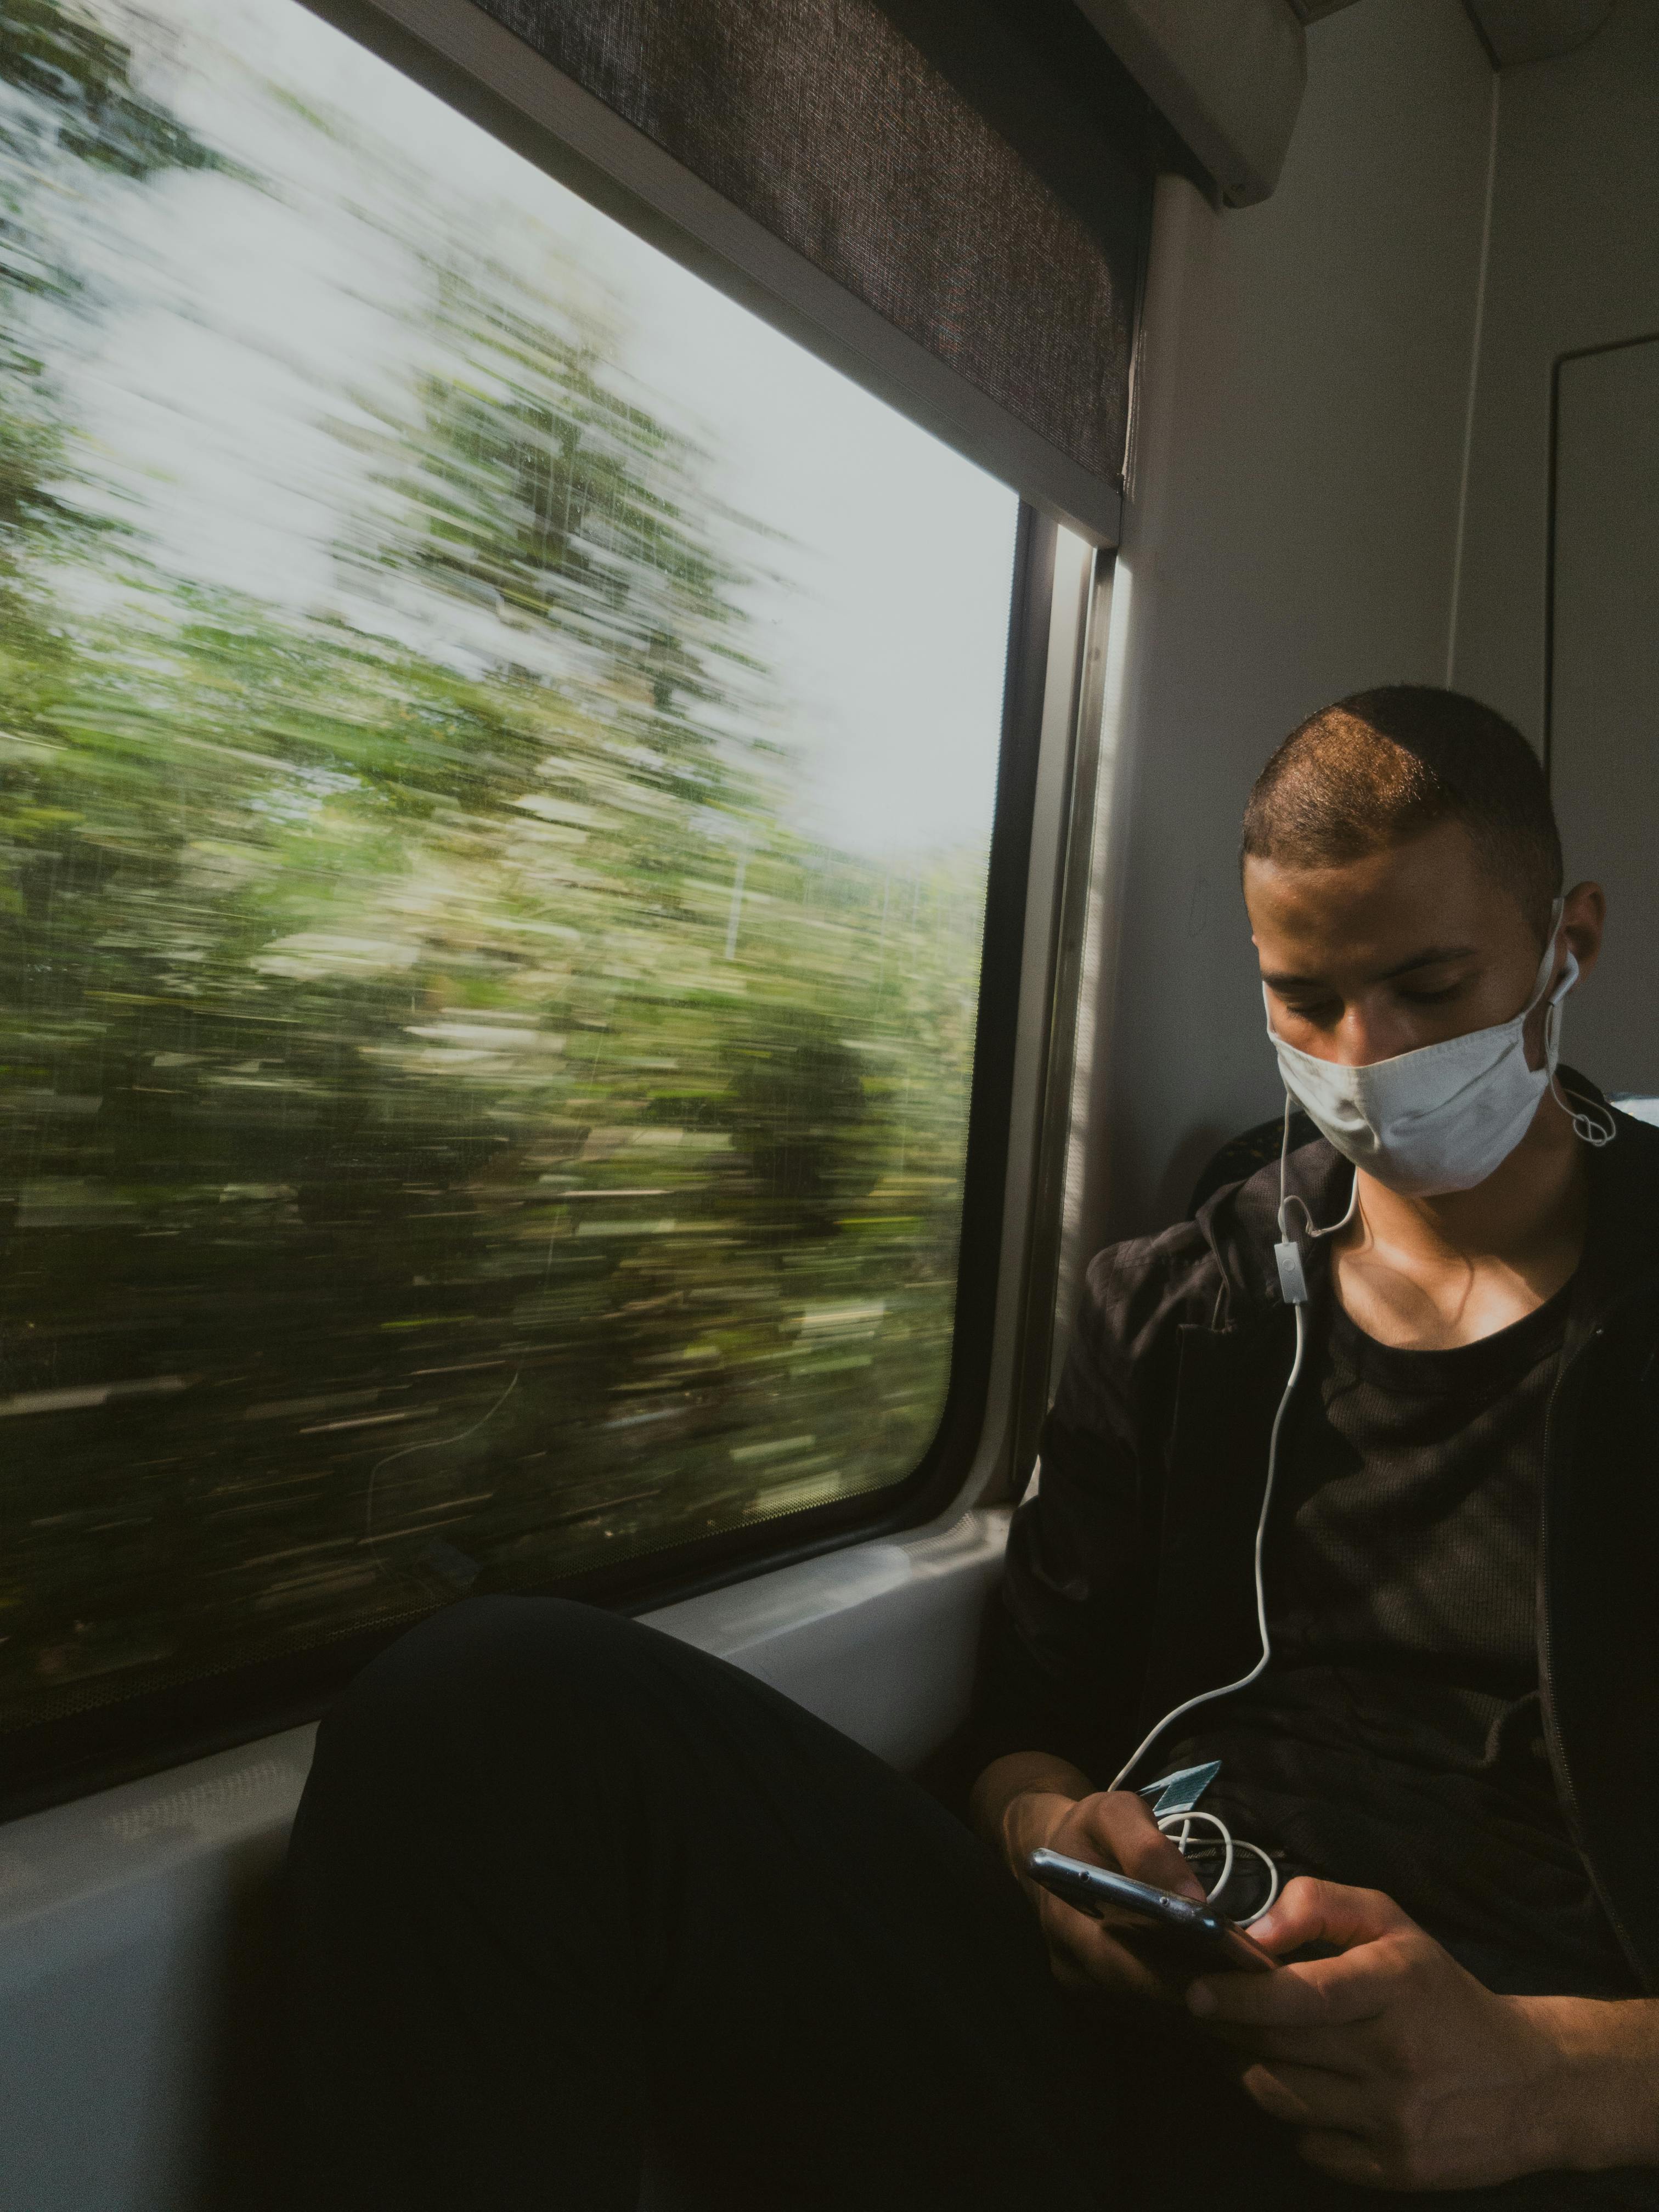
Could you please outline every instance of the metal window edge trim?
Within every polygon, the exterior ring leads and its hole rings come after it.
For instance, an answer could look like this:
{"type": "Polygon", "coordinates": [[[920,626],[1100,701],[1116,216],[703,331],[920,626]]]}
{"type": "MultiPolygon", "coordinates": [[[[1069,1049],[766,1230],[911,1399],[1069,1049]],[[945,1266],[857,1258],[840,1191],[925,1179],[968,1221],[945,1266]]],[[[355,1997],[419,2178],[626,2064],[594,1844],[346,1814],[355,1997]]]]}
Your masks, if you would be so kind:
{"type": "Polygon", "coordinates": [[[393,64],[539,167],[659,246],[1012,489],[1041,512],[1097,545],[1116,544],[1122,522],[1120,491],[1090,473],[741,210],[585,88],[467,0],[302,0],[302,4],[393,64]]]}
{"type": "Polygon", "coordinates": [[[1097,680],[1109,613],[1112,557],[1075,535],[1058,535],[1048,605],[1036,781],[1030,830],[1002,1205],[1002,1224],[987,1389],[979,1441],[959,1484],[930,1526],[943,1527],[961,1514],[1007,1502],[1033,1421],[1029,1405],[1036,1351],[1032,1314],[1053,1304],[1053,1283],[1042,1286],[1057,1246],[1063,1178],[1049,1164],[1055,1099],[1069,1100],[1080,963],[1068,959],[1068,931],[1080,936],[1087,907],[1076,890],[1079,871],[1086,892],[1094,834],[1100,687],[1097,680]]]}
{"type": "Polygon", "coordinates": [[[1103,551],[1088,566],[1076,640],[1066,812],[1054,895],[1048,1022],[1028,1221],[1020,1343],[1014,1375],[1014,1430],[1007,1472],[1009,1497],[1022,1493],[1036,1461],[1039,1433],[1052,1392],[1056,1340],[1064,1328],[1058,1302],[1066,1279],[1061,1255],[1067,1237],[1067,1182],[1074,1133],[1079,1026],[1090,929],[1102,919],[1092,911],[1103,804],[1110,805],[1103,775],[1107,647],[1112,616],[1115,558],[1103,551]]]}

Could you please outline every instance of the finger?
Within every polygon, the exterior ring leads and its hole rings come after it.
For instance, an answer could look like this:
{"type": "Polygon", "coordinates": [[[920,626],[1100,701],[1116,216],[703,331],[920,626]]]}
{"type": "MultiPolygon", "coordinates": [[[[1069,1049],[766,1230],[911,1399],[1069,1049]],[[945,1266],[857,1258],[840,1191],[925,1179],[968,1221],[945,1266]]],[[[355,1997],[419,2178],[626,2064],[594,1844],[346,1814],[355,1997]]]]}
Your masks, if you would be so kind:
{"type": "Polygon", "coordinates": [[[1188,1977],[1173,1978],[1158,1964],[1143,1959],[1098,1923],[1054,1899],[1042,1907],[1042,1919],[1056,1977],[1070,1987],[1090,1986],[1171,2004],[1182,2002],[1188,1977]]]}
{"type": "Polygon", "coordinates": [[[1205,1887],[1171,1840],[1163,1834],[1145,1801],[1135,1791],[1121,1790],[1100,1793],[1079,1803],[1077,1817],[1085,1836],[1107,1856],[1109,1862],[1133,1878],[1197,1901],[1206,1897],[1205,1887]]]}
{"type": "Polygon", "coordinates": [[[1293,2064],[1316,2067],[1357,2079],[1375,2071],[1375,2063],[1360,2046],[1354,2030],[1340,2027],[1293,2027],[1240,2023],[1212,2017],[1202,2022],[1206,2037],[1240,2055],[1241,2063],[1283,2061],[1293,2064]]]}
{"type": "Polygon", "coordinates": [[[1237,2078],[1245,2093],[1266,2114],[1298,2130],[1334,2130],[1355,2135],[1366,2134],[1375,2120],[1375,2085],[1317,2068],[1281,2063],[1249,2065],[1237,2078]]]}
{"type": "Polygon", "coordinates": [[[1249,1933],[1261,1945],[1278,1954],[1316,1942],[1346,1949],[1394,1933],[1417,1932],[1417,1924],[1390,1899],[1381,1892],[1299,1875],[1288,1883],[1270,1910],[1251,1923],[1249,1933]]]}
{"type": "Polygon", "coordinates": [[[1297,2146],[1299,2154],[1310,2166],[1324,2174],[1359,2187],[1378,2190],[1397,2186],[1376,2142],[1364,2136],[1337,2130],[1311,2130],[1300,2136],[1297,2146]]]}
{"type": "Polygon", "coordinates": [[[1291,1964],[1272,1972],[1212,1973],[1194,1983],[1186,1993],[1188,2009],[1198,2018],[1249,2027],[1317,2030],[1348,2028],[1380,2017],[1398,1985],[1398,1955],[1380,1944],[1359,1948],[1334,1958],[1291,1964]]]}

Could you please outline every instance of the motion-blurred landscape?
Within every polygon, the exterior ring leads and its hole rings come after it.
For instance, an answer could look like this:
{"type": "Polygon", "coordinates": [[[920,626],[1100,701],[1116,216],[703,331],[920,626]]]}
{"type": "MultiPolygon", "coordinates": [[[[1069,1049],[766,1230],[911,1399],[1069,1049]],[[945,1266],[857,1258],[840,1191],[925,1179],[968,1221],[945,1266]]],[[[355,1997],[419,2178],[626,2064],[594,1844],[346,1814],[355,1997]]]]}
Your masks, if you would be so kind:
{"type": "MultiPolygon", "coordinates": [[[[544,1586],[560,1574],[902,1479],[928,1446],[947,1384],[992,783],[980,774],[979,828],[878,848],[813,827],[793,692],[763,611],[801,592],[781,521],[729,504],[720,454],[627,368],[627,320],[584,233],[506,222],[306,82],[259,70],[256,0],[203,13],[0,0],[0,1723],[9,1728],[416,1613],[468,1590],[544,1586]],[[216,313],[199,240],[258,231],[266,208],[322,239],[341,325],[326,378],[315,345],[282,372],[310,396],[291,447],[216,313]],[[116,437],[150,300],[177,343],[223,362],[227,414],[198,428],[174,406],[177,466],[116,437]],[[253,483],[306,557],[291,587],[251,588],[240,555],[189,559],[191,449],[248,447],[222,499],[233,528],[264,528],[253,483]],[[204,127],[199,79],[218,69],[260,130],[204,127]]],[[[988,507],[987,559],[1008,572],[1012,499],[988,507]]]]}

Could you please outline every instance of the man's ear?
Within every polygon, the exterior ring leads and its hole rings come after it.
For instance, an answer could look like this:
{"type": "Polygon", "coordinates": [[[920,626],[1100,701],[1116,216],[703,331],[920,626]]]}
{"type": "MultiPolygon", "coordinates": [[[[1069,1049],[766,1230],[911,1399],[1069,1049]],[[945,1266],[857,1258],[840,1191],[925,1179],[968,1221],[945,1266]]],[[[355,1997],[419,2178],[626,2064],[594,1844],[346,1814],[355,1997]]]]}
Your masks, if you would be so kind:
{"type": "Polygon", "coordinates": [[[1605,927],[1606,898],[1601,884],[1587,880],[1574,886],[1564,897],[1562,922],[1566,942],[1577,959],[1581,975],[1589,974],[1600,955],[1605,927]]]}

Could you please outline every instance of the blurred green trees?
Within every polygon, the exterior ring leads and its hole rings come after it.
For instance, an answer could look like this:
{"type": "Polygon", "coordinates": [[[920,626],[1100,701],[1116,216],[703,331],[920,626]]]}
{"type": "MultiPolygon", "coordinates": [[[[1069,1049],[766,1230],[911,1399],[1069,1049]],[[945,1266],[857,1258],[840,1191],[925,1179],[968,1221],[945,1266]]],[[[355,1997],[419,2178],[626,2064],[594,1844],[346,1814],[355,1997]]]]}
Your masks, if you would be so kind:
{"type": "Polygon", "coordinates": [[[80,166],[141,192],[163,171],[220,159],[137,88],[119,44],[58,0],[0,2],[0,1724],[15,1723],[422,1609],[468,1588],[534,1587],[574,1568],[900,1478],[927,1445],[946,1386],[982,901],[983,854],[933,857],[897,871],[817,848],[785,825],[778,709],[739,613],[748,532],[720,504],[711,459],[646,413],[608,372],[603,331],[488,258],[431,246],[402,402],[342,408],[336,434],[368,475],[332,557],[356,613],[298,611],[169,575],[137,515],[115,529],[83,495],[99,455],[65,416],[52,335],[98,305],[53,217],[80,166]]]}

